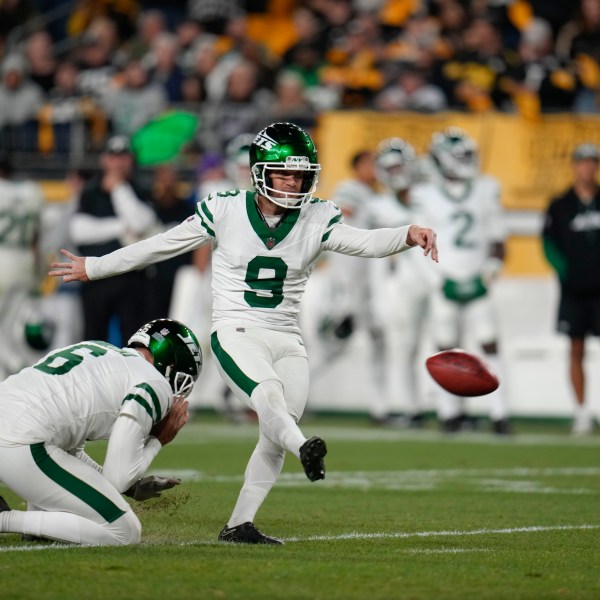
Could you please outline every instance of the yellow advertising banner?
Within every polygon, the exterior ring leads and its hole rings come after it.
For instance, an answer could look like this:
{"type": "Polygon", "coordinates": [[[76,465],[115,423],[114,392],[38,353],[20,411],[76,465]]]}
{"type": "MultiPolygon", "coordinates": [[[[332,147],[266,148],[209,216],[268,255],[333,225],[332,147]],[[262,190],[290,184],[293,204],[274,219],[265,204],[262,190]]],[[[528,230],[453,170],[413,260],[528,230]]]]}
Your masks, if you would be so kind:
{"type": "Polygon", "coordinates": [[[451,125],[461,127],[476,140],[480,148],[483,171],[498,178],[502,185],[504,207],[513,210],[544,210],[550,198],[560,193],[569,185],[571,174],[570,153],[577,144],[586,141],[600,144],[600,117],[567,115],[545,116],[537,121],[527,121],[515,115],[492,113],[483,114],[443,113],[432,115],[408,113],[387,114],[363,111],[325,113],[320,117],[316,134],[319,157],[322,167],[318,193],[321,198],[328,198],[337,183],[350,175],[350,160],[356,152],[366,149],[374,149],[383,138],[400,136],[413,145],[418,153],[426,152],[433,133],[451,125]]]}

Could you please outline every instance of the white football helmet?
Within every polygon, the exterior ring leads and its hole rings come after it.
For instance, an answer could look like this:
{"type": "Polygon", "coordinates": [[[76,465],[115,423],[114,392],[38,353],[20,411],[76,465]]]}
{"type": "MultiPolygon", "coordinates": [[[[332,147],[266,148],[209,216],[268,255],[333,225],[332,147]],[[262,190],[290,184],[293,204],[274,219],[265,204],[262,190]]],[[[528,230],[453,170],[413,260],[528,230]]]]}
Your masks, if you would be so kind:
{"type": "Polygon", "coordinates": [[[474,179],[479,172],[479,158],[477,146],[474,140],[467,135],[462,129],[455,127],[450,127],[441,132],[437,132],[433,134],[429,152],[433,163],[442,176],[447,179],[464,180],[474,179]]]}
{"type": "Polygon", "coordinates": [[[415,176],[416,154],[413,147],[403,139],[396,137],[383,140],[378,146],[375,161],[376,175],[378,180],[395,192],[407,190],[415,180],[415,176]]]}
{"type": "Polygon", "coordinates": [[[252,134],[240,134],[231,140],[227,145],[225,149],[225,162],[224,166],[227,177],[237,188],[242,189],[251,190],[253,186],[252,181],[250,167],[250,148],[255,136],[252,134]]]}

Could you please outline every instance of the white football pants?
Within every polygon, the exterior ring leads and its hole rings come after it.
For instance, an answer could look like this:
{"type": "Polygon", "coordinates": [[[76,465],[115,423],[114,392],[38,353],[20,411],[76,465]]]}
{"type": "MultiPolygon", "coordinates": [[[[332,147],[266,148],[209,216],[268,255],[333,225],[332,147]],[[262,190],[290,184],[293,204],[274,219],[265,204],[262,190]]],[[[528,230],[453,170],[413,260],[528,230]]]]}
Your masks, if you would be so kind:
{"type": "Polygon", "coordinates": [[[398,258],[396,268],[401,270],[399,274],[389,272],[391,260],[389,256],[385,261],[375,262],[372,284],[371,304],[373,319],[383,336],[383,352],[380,359],[382,371],[380,388],[381,392],[371,406],[371,415],[375,417],[384,417],[388,414],[397,412],[412,415],[422,412],[422,404],[418,387],[418,352],[423,341],[430,294],[428,280],[414,270],[403,270],[403,257],[398,258]]]}
{"type": "Polygon", "coordinates": [[[129,505],[113,485],[97,470],[56,446],[39,443],[31,445],[0,447],[0,479],[15,493],[28,502],[30,510],[26,511],[13,510],[0,513],[0,532],[20,533],[67,542],[89,545],[126,545],[139,543],[141,536],[141,524],[129,505]]]}
{"type": "MultiPolygon", "coordinates": [[[[488,295],[463,305],[449,300],[443,296],[442,291],[437,291],[432,297],[432,329],[434,340],[438,348],[448,349],[464,344],[465,332],[476,342],[481,345],[487,344],[498,341],[498,330],[491,297],[488,295]]],[[[437,395],[438,415],[439,420],[448,420],[457,416],[463,411],[462,402],[459,398],[440,388],[436,390],[437,395]]],[[[502,384],[498,389],[488,396],[489,416],[492,421],[498,421],[508,418],[509,413],[504,388],[502,384]]],[[[500,356],[486,354],[485,359],[489,362],[501,381],[503,373],[500,356]]]]}
{"type": "Polygon", "coordinates": [[[308,395],[309,381],[308,359],[302,339],[299,334],[278,331],[257,327],[224,326],[211,335],[211,347],[219,369],[224,379],[238,398],[257,413],[259,422],[259,440],[246,469],[244,483],[228,525],[232,527],[248,521],[253,521],[256,513],[280,474],[286,450],[299,457],[299,449],[306,439],[296,424],[303,414],[308,395]]]}

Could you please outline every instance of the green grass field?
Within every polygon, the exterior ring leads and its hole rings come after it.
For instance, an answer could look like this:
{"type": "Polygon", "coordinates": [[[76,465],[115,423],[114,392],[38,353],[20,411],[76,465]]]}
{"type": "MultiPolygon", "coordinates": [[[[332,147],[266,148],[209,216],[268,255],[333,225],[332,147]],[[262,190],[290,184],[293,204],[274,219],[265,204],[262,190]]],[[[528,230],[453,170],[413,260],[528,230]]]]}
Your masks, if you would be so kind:
{"type": "MultiPolygon", "coordinates": [[[[17,535],[0,535],[0,599],[184,598],[217,599],[285,598],[344,599],[394,598],[413,599],[557,598],[566,599],[600,599],[600,437],[572,438],[565,427],[529,429],[504,440],[484,433],[466,433],[445,437],[432,430],[399,432],[375,429],[357,420],[311,419],[302,425],[306,435],[321,434],[328,442],[327,479],[310,484],[295,457],[287,457],[284,474],[257,516],[256,525],[267,533],[286,539],[284,547],[249,547],[224,545],[215,541],[235,502],[246,463],[256,440],[256,425],[229,425],[215,417],[194,419],[156,459],[152,471],[181,475],[185,482],[159,499],[135,505],[144,528],[142,546],[124,548],[82,548],[23,543],[17,535]]],[[[16,508],[24,505],[2,485],[0,492],[16,508]]],[[[90,453],[101,460],[105,446],[93,444],[90,453]]]]}

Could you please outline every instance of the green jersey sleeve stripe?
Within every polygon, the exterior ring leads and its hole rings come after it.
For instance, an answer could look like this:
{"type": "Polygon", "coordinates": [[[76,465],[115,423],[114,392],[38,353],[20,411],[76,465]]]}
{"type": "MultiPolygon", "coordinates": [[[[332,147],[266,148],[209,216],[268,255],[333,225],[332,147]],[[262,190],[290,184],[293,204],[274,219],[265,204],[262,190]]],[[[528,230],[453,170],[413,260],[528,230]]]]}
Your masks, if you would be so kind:
{"type": "Polygon", "coordinates": [[[123,404],[128,401],[134,401],[141,405],[146,411],[154,423],[155,421],[152,409],[145,399],[140,396],[136,394],[129,394],[123,399],[123,404]]]}
{"type": "Polygon", "coordinates": [[[211,336],[211,348],[220,365],[226,373],[243,392],[250,396],[258,383],[249,378],[239,367],[232,358],[222,347],[218,339],[217,332],[213,332],[211,336]]]}
{"type": "Polygon", "coordinates": [[[340,213],[339,213],[330,220],[326,227],[326,229],[328,229],[333,225],[336,223],[340,222],[342,218],[342,214],[340,213]]]}
{"type": "Polygon", "coordinates": [[[30,448],[31,454],[37,466],[44,474],[58,485],[81,500],[95,511],[110,524],[126,513],[100,492],[65,469],[53,460],[48,454],[44,442],[31,445],[30,448]]]}
{"type": "Polygon", "coordinates": [[[321,239],[321,243],[327,241],[330,235],[332,230],[331,229],[325,233],[322,237],[321,239]]]}
{"type": "Polygon", "coordinates": [[[158,396],[155,391],[148,383],[143,383],[136,386],[135,387],[143,390],[147,392],[151,399],[154,406],[156,417],[155,421],[158,422],[162,419],[162,412],[160,402],[158,396]]]}
{"type": "Polygon", "coordinates": [[[209,227],[200,211],[196,207],[196,213],[200,219],[202,225],[205,229],[212,237],[216,237],[214,231],[209,227]]]}
{"type": "Polygon", "coordinates": [[[208,219],[213,225],[214,223],[214,218],[208,207],[205,202],[201,202],[200,206],[202,210],[208,219]]]}

